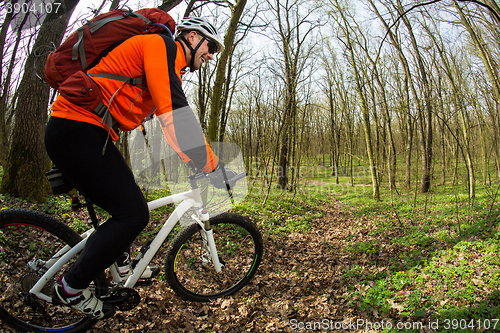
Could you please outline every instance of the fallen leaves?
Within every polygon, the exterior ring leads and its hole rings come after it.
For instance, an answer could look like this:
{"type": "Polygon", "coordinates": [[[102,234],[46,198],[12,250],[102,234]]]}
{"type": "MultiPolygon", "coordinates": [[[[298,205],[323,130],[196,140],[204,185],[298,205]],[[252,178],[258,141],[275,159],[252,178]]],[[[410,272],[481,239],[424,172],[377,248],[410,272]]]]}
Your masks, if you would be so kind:
{"type": "MultiPolygon", "coordinates": [[[[401,313],[405,311],[404,301],[414,292],[410,277],[402,271],[398,282],[398,291],[395,298],[382,301],[391,311],[386,313],[376,309],[361,309],[361,296],[369,294],[375,285],[368,282],[374,279],[358,279],[361,274],[369,273],[373,276],[389,271],[389,259],[400,258],[401,252],[411,252],[412,248],[385,240],[399,236],[387,233],[376,237],[369,234],[375,224],[366,218],[357,218],[333,201],[320,208],[327,214],[310,222],[311,229],[306,232],[293,232],[285,236],[275,236],[263,231],[265,254],[259,270],[251,282],[235,295],[202,303],[183,301],[173,292],[165,281],[155,280],[154,285],[137,287],[142,302],[132,311],[119,312],[112,318],[98,322],[91,331],[96,333],[109,332],[213,332],[217,333],[244,332],[292,332],[291,320],[299,322],[320,322],[325,319],[335,323],[348,323],[367,317],[396,322],[401,320],[401,313]],[[366,253],[346,250],[355,244],[370,244],[366,253]],[[367,253],[373,243],[379,246],[377,253],[367,253]]],[[[427,289],[437,288],[435,279],[429,274],[420,275],[427,289]]],[[[487,286],[479,273],[470,282],[476,286],[486,290],[487,286]]],[[[155,257],[153,264],[163,267],[165,246],[155,257]]],[[[445,284],[439,287],[442,294],[456,287],[445,284]]],[[[446,305],[449,300],[441,300],[440,305],[446,305]]]]}
{"type": "MultiPolygon", "coordinates": [[[[92,332],[142,332],[146,330],[152,332],[198,332],[202,331],[215,332],[291,332],[290,319],[309,321],[326,319],[336,321],[341,321],[356,317],[357,310],[350,309],[342,297],[346,290],[341,278],[343,269],[353,265],[352,259],[340,251],[348,245],[347,238],[352,234],[359,233],[359,221],[343,210],[335,203],[323,208],[328,214],[311,222],[312,229],[307,233],[294,232],[284,237],[264,236],[265,255],[257,274],[248,286],[234,296],[219,299],[206,303],[198,303],[183,301],[170,290],[166,282],[156,281],[152,286],[138,287],[142,298],[141,305],[128,312],[119,312],[113,317],[96,325],[92,332]]],[[[369,257],[356,259],[369,262],[369,257]]],[[[365,290],[371,286],[359,286],[365,290]]],[[[367,220],[361,224],[366,228],[367,220]]]]}

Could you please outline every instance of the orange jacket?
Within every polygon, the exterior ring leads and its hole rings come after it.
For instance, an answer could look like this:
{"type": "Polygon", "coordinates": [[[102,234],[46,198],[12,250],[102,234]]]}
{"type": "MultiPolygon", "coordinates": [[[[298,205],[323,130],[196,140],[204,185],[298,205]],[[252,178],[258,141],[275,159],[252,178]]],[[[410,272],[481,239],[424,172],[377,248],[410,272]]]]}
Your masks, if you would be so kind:
{"type": "MultiPolygon", "coordinates": [[[[146,78],[147,88],[126,84],[121,81],[105,78],[91,77],[100,87],[103,97],[103,103],[107,105],[112,116],[120,125],[120,130],[127,131],[135,129],[151,112],[156,107],[154,112],[159,120],[168,143],[179,155],[185,163],[192,161],[197,168],[205,172],[210,172],[218,165],[218,157],[214,154],[204,138],[201,128],[193,112],[189,107],[186,97],[183,91],[180,73],[182,69],[186,67],[185,51],[179,42],[175,42],[169,37],[157,34],[134,36],[115,48],[94,67],[88,70],[88,74],[97,73],[111,73],[133,78],[141,77],[146,78]],[[109,106],[110,98],[116,93],[109,106]],[[193,149],[194,141],[198,147],[193,149]]],[[[53,104],[51,116],[91,123],[109,130],[105,124],[101,124],[102,119],[96,115],[68,101],[60,95],[53,104]]],[[[113,140],[118,140],[118,136],[112,129],[110,133],[113,140]]]]}

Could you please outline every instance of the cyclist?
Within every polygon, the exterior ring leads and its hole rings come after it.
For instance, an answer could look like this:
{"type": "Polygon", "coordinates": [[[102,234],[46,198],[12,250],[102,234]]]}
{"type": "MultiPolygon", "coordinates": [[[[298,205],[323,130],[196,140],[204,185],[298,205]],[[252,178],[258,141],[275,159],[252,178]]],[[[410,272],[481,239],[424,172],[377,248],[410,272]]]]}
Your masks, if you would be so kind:
{"type": "Polygon", "coordinates": [[[111,265],[123,254],[149,221],[149,213],[147,203],[125,160],[109,138],[116,141],[120,130],[128,131],[138,127],[145,118],[150,116],[153,110],[162,127],[165,137],[184,162],[206,173],[218,169],[219,160],[206,142],[200,126],[192,110],[189,106],[181,84],[181,71],[188,67],[194,72],[224,48],[222,41],[213,25],[203,18],[184,18],[178,26],[175,41],[169,35],[155,34],[135,36],[127,40],[115,48],[87,73],[110,73],[134,78],[143,77],[148,85],[133,85],[105,77],[91,76],[101,91],[107,111],[102,118],[95,113],[72,103],[60,95],[53,104],[51,116],[46,129],[45,144],[49,157],[74,187],[90,201],[106,210],[111,216],[107,222],[101,225],[89,239],[82,252],[66,274],[55,283],[52,292],[53,303],[67,305],[98,319],[108,318],[114,314],[114,308],[93,295],[87,287],[97,274],[111,265]]]}

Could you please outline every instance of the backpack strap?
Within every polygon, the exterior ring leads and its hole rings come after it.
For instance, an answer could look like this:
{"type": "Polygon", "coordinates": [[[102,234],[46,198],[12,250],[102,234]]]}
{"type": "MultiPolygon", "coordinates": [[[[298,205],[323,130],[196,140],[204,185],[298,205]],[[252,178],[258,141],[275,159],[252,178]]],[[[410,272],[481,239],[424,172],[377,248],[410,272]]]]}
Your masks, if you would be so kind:
{"type": "MultiPolygon", "coordinates": [[[[124,11],[122,15],[115,16],[102,19],[88,24],[88,27],[91,34],[98,30],[102,27],[108,23],[119,20],[123,19],[129,16],[135,16],[143,19],[146,23],[148,25],[152,23],[148,18],[138,13],[130,11],[124,11]]],[[[83,41],[84,37],[84,31],[85,25],[77,29],[78,35],[78,41],[74,44],[72,52],[72,60],[77,60],[79,55],[82,66],[82,70],[85,70],[87,67],[87,63],[85,55],[85,50],[83,41]]]]}
{"type": "Polygon", "coordinates": [[[92,74],[87,74],[88,76],[99,77],[109,79],[116,80],[124,82],[124,84],[138,85],[142,85],[145,80],[142,78],[133,78],[116,74],[106,73],[90,73],[92,74]]]}
{"type": "Polygon", "coordinates": [[[138,13],[129,11],[125,11],[121,16],[116,16],[107,18],[90,23],[89,26],[90,32],[93,33],[109,22],[111,22],[125,18],[129,16],[135,16],[140,18],[144,20],[148,25],[152,23],[148,18],[138,13]]]}
{"type": "MultiPolygon", "coordinates": [[[[118,133],[118,127],[121,125],[114,119],[109,111],[109,106],[107,106],[101,102],[92,112],[99,116],[102,120],[101,123],[107,125],[108,129],[108,135],[104,146],[102,151],[102,155],[104,155],[109,138],[111,129],[118,133]]],[[[110,106],[116,95],[124,86],[128,84],[135,85],[140,85],[146,81],[142,78],[132,78],[116,74],[106,73],[94,73],[86,75],[90,76],[99,77],[121,81],[124,83],[114,92],[109,101],[110,106]]],[[[147,89],[142,92],[144,93],[147,89]]]]}
{"type": "Polygon", "coordinates": [[[78,40],[74,45],[72,51],[72,60],[74,61],[78,59],[78,56],[80,56],[80,60],[81,64],[83,70],[87,68],[87,63],[85,54],[85,50],[83,40],[84,36],[83,31],[83,27],[78,29],[77,30],[78,36],[78,40]]]}

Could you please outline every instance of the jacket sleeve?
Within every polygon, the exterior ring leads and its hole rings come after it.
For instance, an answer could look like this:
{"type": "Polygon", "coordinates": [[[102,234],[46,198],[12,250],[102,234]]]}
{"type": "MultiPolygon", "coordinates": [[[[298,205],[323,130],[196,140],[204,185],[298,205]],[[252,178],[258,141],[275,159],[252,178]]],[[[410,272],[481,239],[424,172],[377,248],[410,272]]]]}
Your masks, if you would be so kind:
{"type": "Polygon", "coordinates": [[[219,159],[212,151],[204,136],[200,125],[193,111],[188,104],[186,97],[182,89],[182,84],[180,78],[175,70],[175,60],[177,52],[177,44],[167,36],[157,35],[158,37],[147,42],[143,50],[145,74],[149,90],[156,108],[156,115],[160,123],[167,142],[177,153],[185,163],[192,162],[196,168],[208,173],[214,170],[218,163],[219,159]]]}

